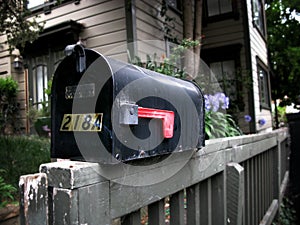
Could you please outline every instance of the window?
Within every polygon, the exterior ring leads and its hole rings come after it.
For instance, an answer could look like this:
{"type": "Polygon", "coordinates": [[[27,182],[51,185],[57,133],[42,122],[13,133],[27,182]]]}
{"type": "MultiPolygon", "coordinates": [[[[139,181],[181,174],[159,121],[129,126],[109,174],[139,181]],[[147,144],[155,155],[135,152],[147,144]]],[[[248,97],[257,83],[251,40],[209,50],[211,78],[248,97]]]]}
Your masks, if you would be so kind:
{"type": "Polygon", "coordinates": [[[44,4],[45,0],[28,0],[27,8],[30,9],[31,9],[44,4]]]}
{"type": "Polygon", "coordinates": [[[256,26],[263,36],[264,34],[265,36],[265,27],[264,14],[264,10],[262,2],[262,0],[252,0],[252,8],[253,22],[255,26],[256,26]]]}
{"type": "Polygon", "coordinates": [[[237,95],[236,86],[237,88],[236,81],[236,70],[235,61],[233,60],[224,60],[226,61],[221,61],[210,63],[209,66],[211,70],[215,76],[215,79],[211,78],[211,79],[212,84],[214,82],[219,84],[223,92],[228,96],[229,96],[232,101],[237,99],[237,95]]]}
{"type": "Polygon", "coordinates": [[[236,0],[205,0],[203,4],[203,15],[204,13],[203,22],[204,26],[208,23],[213,22],[224,21],[222,20],[231,19],[238,20],[239,18],[238,1],[236,0]]]}
{"type": "Polygon", "coordinates": [[[262,66],[259,63],[257,69],[258,77],[258,81],[260,100],[260,104],[261,108],[270,108],[270,104],[269,79],[267,69],[262,66]]]}
{"type": "Polygon", "coordinates": [[[27,3],[27,8],[32,12],[38,12],[43,10],[45,14],[47,14],[51,13],[51,9],[54,7],[59,6],[65,3],[73,1],[75,5],[80,3],[80,0],[28,0],[27,3]]]}
{"type": "Polygon", "coordinates": [[[166,3],[174,9],[178,10],[180,12],[182,11],[182,7],[181,0],[166,0],[166,3]]]}
{"type": "Polygon", "coordinates": [[[42,102],[47,102],[48,100],[48,96],[44,94],[44,91],[47,87],[48,83],[47,66],[42,64],[41,65],[37,65],[37,66],[33,68],[32,73],[32,77],[34,88],[33,87],[32,100],[34,104],[36,104],[38,109],[42,109],[42,102]]]}
{"type": "Polygon", "coordinates": [[[32,57],[27,58],[29,74],[29,88],[30,92],[29,95],[32,106],[33,105],[38,109],[42,109],[43,105],[42,104],[46,103],[50,100],[44,90],[48,87],[48,81],[52,76],[57,66],[64,56],[63,50],[56,52],[51,52],[50,50],[48,54],[32,57]]]}
{"type": "Polygon", "coordinates": [[[243,72],[241,66],[240,57],[242,45],[238,44],[233,44],[235,45],[231,45],[208,49],[201,49],[201,57],[208,66],[210,70],[214,76],[210,75],[209,77],[207,70],[204,65],[202,66],[203,72],[203,77],[197,82],[202,85],[199,87],[203,87],[204,92],[209,94],[221,91],[225,93],[230,99],[230,106],[232,110],[238,110],[243,111],[245,106],[244,102],[243,91],[245,85],[243,72]]]}
{"type": "Polygon", "coordinates": [[[230,0],[207,0],[207,5],[208,17],[224,14],[229,13],[233,11],[232,5],[232,1],[230,0]]]}

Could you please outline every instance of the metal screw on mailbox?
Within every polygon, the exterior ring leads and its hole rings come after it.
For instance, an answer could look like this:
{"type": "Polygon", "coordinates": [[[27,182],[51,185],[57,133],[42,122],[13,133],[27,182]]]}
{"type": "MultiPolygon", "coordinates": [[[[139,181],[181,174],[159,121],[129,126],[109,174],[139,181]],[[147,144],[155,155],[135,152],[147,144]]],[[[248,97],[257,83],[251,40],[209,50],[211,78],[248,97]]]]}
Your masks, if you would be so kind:
{"type": "Polygon", "coordinates": [[[134,110],[133,106],[130,110],[130,115],[133,115],[135,110],[134,110]]]}

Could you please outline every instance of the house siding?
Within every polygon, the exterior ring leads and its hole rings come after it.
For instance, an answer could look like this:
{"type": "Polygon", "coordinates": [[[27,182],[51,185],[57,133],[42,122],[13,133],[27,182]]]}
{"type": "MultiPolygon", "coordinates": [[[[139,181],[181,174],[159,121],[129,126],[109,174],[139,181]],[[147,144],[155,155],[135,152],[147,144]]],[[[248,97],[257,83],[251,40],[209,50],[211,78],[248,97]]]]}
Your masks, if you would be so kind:
{"type": "Polygon", "coordinates": [[[254,26],[252,22],[252,9],[251,0],[246,0],[246,6],[247,12],[244,12],[242,4],[240,1],[236,1],[239,14],[239,20],[229,19],[217,22],[209,23],[203,27],[203,33],[204,37],[202,45],[202,50],[242,43],[242,47],[240,53],[240,64],[244,77],[251,75],[253,81],[252,86],[254,106],[254,109],[251,108],[249,101],[249,90],[244,89],[243,98],[246,103],[245,106],[244,111],[240,113],[238,120],[239,120],[239,125],[244,132],[250,132],[250,125],[244,121],[244,115],[249,114],[254,110],[254,117],[251,123],[255,123],[255,127],[258,132],[265,130],[271,129],[272,125],[272,120],[271,111],[267,109],[261,109],[260,105],[259,88],[257,70],[257,56],[267,67],[268,65],[267,48],[265,40],[254,26]],[[261,126],[256,122],[260,119],[264,119],[268,122],[263,126],[261,126]],[[250,40],[250,52],[246,52],[247,39],[250,40]],[[251,67],[247,66],[247,55],[250,55],[251,67]],[[246,37],[247,33],[245,29],[249,29],[249,37],[246,37]],[[244,25],[246,20],[247,26],[244,25]]]}
{"type": "Polygon", "coordinates": [[[100,52],[108,56],[118,59],[126,61],[127,59],[126,45],[127,41],[126,34],[125,1],[116,0],[110,1],[97,1],[83,0],[77,5],[71,3],[59,7],[52,10],[49,15],[41,14],[38,20],[40,22],[45,22],[45,28],[47,28],[69,20],[73,20],[84,25],[84,30],[80,35],[81,39],[85,41],[86,47],[100,52]],[[120,48],[119,46],[125,46],[120,48]]]}
{"type": "Polygon", "coordinates": [[[161,1],[155,1],[157,0],[150,1],[146,1],[143,0],[139,1],[135,1],[136,11],[136,21],[137,43],[137,56],[141,57],[142,61],[146,60],[146,56],[147,54],[151,56],[155,53],[159,57],[160,57],[166,54],[166,43],[165,41],[167,37],[176,38],[180,41],[182,38],[182,22],[179,15],[171,7],[167,11],[167,15],[174,20],[168,23],[171,28],[171,32],[167,34],[164,31],[164,20],[165,18],[160,15],[161,6],[161,1]]]}
{"type": "Polygon", "coordinates": [[[0,38],[0,74],[5,75],[10,75],[11,73],[11,60],[9,51],[8,46],[6,43],[7,39],[5,35],[1,35],[0,38]]]}
{"type": "Polygon", "coordinates": [[[260,103],[259,82],[258,84],[257,57],[261,60],[266,67],[268,67],[268,61],[267,44],[265,39],[258,30],[253,23],[252,7],[251,0],[247,0],[247,6],[248,12],[247,10],[249,20],[248,21],[249,30],[250,38],[251,60],[252,67],[252,71],[254,106],[256,126],[256,130],[259,132],[268,130],[272,129],[272,115],[271,110],[261,108],[260,103]],[[257,123],[261,119],[266,120],[266,124],[262,126],[257,123]]]}

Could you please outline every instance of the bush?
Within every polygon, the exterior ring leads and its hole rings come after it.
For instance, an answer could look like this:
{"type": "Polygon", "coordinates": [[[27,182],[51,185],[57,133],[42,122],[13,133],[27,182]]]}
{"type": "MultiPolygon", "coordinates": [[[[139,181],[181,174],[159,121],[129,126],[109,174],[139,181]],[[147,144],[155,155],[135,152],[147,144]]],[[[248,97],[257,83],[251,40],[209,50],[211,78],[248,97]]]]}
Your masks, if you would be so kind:
{"type": "Polygon", "coordinates": [[[273,225],[294,225],[298,224],[297,221],[297,216],[294,204],[292,200],[288,198],[284,197],[282,202],[280,206],[279,214],[277,218],[272,224],[273,225]]]}
{"type": "MultiPolygon", "coordinates": [[[[2,176],[0,175],[0,208],[5,207],[9,201],[13,201],[14,199],[13,195],[17,190],[16,188],[9,184],[5,183],[5,182],[2,176]]],[[[6,172],[5,170],[0,170],[0,174],[6,172]]]]}
{"type": "Polygon", "coordinates": [[[45,138],[41,138],[34,136],[0,136],[0,144],[1,148],[0,155],[0,169],[4,169],[6,172],[3,176],[5,182],[12,185],[17,188],[18,187],[19,177],[22,175],[34,173],[38,172],[39,165],[50,161],[50,140],[45,138]]]}
{"type": "Polygon", "coordinates": [[[229,98],[223,93],[216,93],[213,95],[204,95],[205,103],[205,128],[206,138],[209,139],[225,137],[229,137],[242,135],[242,132],[237,125],[230,114],[228,114],[224,111],[229,108],[229,98]]]}
{"type": "Polygon", "coordinates": [[[18,90],[18,86],[17,82],[10,77],[5,77],[7,78],[0,78],[0,133],[4,134],[8,133],[12,133],[18,130],[19,124],[18,118],[19,110],[19,105],[16,100],[16,98],[18,90]]]}

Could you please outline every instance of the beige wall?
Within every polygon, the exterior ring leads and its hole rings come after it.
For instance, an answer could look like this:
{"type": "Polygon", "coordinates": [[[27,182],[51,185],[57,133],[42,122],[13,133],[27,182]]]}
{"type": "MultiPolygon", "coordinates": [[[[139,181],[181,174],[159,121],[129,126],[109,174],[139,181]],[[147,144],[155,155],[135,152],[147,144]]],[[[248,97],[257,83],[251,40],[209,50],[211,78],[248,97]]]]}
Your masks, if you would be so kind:
{"type": "MultiPolygon", "coordinates": [[[[136,5],[136,34],[138,43],[137,46],[137,53],[144,61],[147,54],[151,56],[156,53],[159,58],[162,59],[161,55],[165,55],[166,51],[166,46],[165,39],[167,35],[164,31],[164,23],[165,17],[160,16],[161,6],[161,0],[153,0],[149,1],[145,0],[138,0],[140,1],[135,1],[136,5]]],[[[175,13],[174,9],[168,8],[167,15],[174,19],[168,25],[173,27],[171,33],[168,35],[174,38],[175,36],[178,40],[182,40],[182,22],[179,15],[175,13]]]]}

